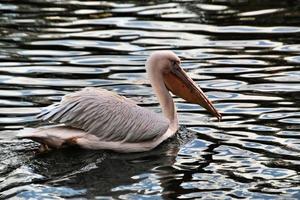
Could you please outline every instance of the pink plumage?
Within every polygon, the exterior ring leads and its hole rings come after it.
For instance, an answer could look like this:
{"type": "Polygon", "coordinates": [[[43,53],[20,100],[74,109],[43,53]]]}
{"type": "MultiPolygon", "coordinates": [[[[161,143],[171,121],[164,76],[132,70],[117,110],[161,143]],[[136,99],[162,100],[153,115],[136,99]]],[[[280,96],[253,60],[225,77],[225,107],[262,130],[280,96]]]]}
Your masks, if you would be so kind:
{"type": "Polygon", "coordinates": [[[152,111],[137,105],[132,101],[113,92],[104,89],[89,87],[67,95],[63,97],[60,103],[52,105],[43,110],[38,116],[41,120],[51,122],[58,125],[44,127],[33,129],[25,129],[18,134],[18,138],[26,138],[31,139],[40,143],[44,146],[52,148],[61,148],[67,145],[77,145],[83,148],[90,149],[108,149],[121,152],[138,152],[150,150],[154,148],[166,139],[174,135],[179,128],[175,104],[168,90],[191,102],[200,104],[219,119],[222,117],[216,110],[201,90],[187,75],[180,66],[180,60],[172,51],[158,51],[151,54],[146,63],[146,70],[153,89],[157,97],[162,109],[163,115],[155,113],[152,111]]]}

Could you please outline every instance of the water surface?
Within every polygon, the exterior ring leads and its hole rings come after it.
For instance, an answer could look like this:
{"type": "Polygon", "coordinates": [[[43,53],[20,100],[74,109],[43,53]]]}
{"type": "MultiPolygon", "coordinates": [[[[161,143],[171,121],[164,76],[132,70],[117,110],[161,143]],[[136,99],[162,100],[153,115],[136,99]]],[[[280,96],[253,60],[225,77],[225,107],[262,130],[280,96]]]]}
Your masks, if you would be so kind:
{"type": "Polygon", "coordinates": [[[0,198],[35,199],[81,198],[86,199],[140,199],[144,198],[161,199],[300,199],[300,194],[300,36],[300,1],[243,0],[237,1],[153,1],[90,1],[81,0],[13,1],[3,0],[0,4],[0,170],[0,198]],[[38,145],[28,140],[19,141],[14,138],[18,130],[26,126],[36,126],[40,124],[34,117],[42,107],[58,102],[63,95],[87,86],[95,86],[114,91],[136,101],[141,105],[159,112],[159,106],[146,77],[144,66],[147,56],[154,50],[171,49],[183,59],[182,66],[216,104],[224,119],[220,122],[208,115],[203,108],[186,102],[180,98],[174,97],[178,109],[181,128],[176,137],[167,141],[151,152],[135,154],[121,154],[105,151],[89,151],[71,148],[35,156],[38,145]]]}

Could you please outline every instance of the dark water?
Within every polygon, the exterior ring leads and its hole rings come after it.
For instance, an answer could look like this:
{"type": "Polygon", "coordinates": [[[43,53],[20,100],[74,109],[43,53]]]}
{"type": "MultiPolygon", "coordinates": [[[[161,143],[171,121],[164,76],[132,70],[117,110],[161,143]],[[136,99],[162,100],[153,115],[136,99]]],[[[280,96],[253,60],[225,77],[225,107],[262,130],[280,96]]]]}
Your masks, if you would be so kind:
{"type": "Polygon", "coordinates": [[[126,3],[122,1],[48,0],[9,1],[1,0],[0,5],[0,181],[0,198],[33,199],[85,198],[112,199],[176,199],[300,199],[300,21],[300,1],[251,0],[183,1],[130,1],[126,3]],[[209,96],[224,116],[222,122],[218,122],[197,105],[189,104],[180,98],[175,98],[182,127],[178,135],[151,152],[125,155],[103,151],[88,151],[77,149],[66,149],[37,156],[33,153],[39,146],[28,140],[19,141],[13,137],[22,126],[33,126],[38,124],[33,117],[42,107],[58,101],[63,95],[87,86],[97,86],[112,90],[135,100],[151,109],[158,110],[158,104],[145,77],[144,62],[152,50],[171,49],[183,58],[183,66],[209,96]]]}

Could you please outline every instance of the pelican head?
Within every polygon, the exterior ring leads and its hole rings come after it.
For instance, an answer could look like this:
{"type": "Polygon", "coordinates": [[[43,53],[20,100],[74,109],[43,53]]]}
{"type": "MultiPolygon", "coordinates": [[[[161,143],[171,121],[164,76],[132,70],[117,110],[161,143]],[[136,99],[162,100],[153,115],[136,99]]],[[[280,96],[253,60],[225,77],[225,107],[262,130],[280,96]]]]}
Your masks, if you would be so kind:
{"type": "Polygon", "coordinates": [[[180,58],[171,51],[156,51],[149,57],[146,63],[146,68],[148,77],[161,105],[164,114],[170,121],[174,123],[178,123],[177,120],[176,109],[173,102],[172,98],[169,93],[170,90],[174,95],[182,98],[188,102],[198,104],[206,109],[210,113],[214,116],[221,120],[221,115],[216,109],[208,98],[201,89],[185,72],[180,65],[180,58]]]}

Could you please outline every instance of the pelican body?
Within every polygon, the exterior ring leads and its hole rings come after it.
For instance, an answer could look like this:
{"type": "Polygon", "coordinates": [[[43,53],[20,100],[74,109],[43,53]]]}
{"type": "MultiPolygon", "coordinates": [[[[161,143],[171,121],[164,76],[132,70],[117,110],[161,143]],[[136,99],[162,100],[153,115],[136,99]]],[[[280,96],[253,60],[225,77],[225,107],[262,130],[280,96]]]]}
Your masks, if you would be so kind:
{"type": "Polygon", "coordinates": [[[203,92],[185,72],[180,66],[180,59],[172,51],[156,51],[149,56],[146,63],[146,69],[148,77],[162,109],[162,115],[137,105],[132,100],[107,90],[99,88],[89,87],[73,93],[64,96],[60,102],[52,105],[41,111],[37,118],[57,125],[30,129],[25,127],[16,137],[31,139],[42,144],[42,147],[53,148],[61,148],[70,145],[76,145],[82,148],[95,150],[104,149],[125,153],[134,152],[141,152],[151,150],[168,138],[173,136],[177,131],[179,127],[176,109],[170,91],[174,94],[184,99],[189,102],[199,104],[220,120],[221,116],[203,92]]]}

